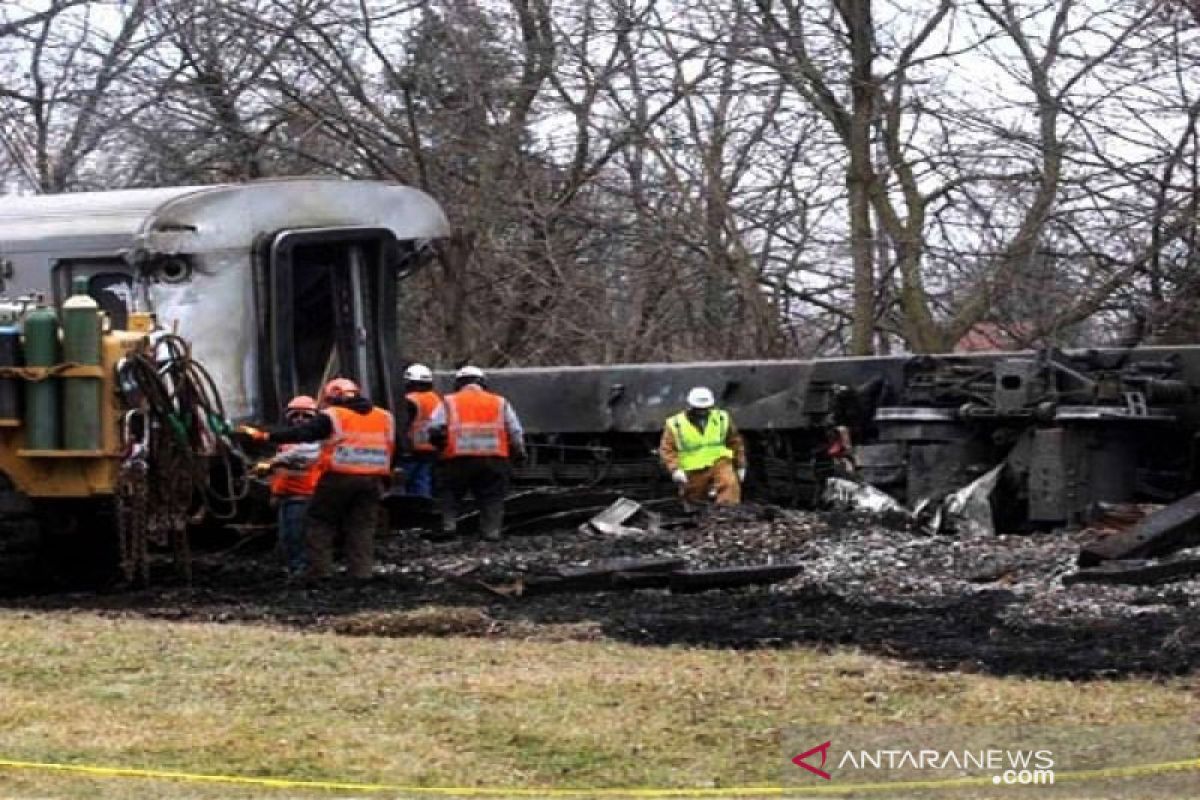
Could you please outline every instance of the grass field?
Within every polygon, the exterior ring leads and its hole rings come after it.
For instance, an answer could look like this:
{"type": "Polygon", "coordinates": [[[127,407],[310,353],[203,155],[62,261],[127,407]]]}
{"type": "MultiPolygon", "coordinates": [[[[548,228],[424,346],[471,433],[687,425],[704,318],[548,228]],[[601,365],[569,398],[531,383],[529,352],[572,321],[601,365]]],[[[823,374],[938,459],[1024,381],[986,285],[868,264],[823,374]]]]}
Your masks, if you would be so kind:
{"type": "MultiPolygon", "coordinates": [[[[644,648],[601,641],[551,641],[454,637],[370,638],[294,632],[260,627],[113,619],[87,614],[0,611],[0,759],[116,766],[215,774],[432,786],[569,787],[676,787],[778,785],[783,766],[781,734],[788,726],[822,724],[1012,724],[1068,719],[1083,725],[1174,718],[1200,711],[1190,680],[1135,680],[1081,684],[931,672],[859,653],[800,650],[742,652],[644,648]]],[[[351,793],[183,784],[0,768],[0,797],[226,797],[347,796],[351,793]]]]}

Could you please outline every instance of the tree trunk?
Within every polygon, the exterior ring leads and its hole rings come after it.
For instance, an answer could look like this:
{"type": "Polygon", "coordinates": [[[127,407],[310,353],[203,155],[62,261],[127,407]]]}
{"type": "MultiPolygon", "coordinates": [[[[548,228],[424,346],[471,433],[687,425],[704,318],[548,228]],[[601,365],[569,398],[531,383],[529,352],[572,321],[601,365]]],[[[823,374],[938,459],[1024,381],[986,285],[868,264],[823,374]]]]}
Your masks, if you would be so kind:
{"type": "Polygon", "coordinates": [[[873,37],[871,0],[840,0],[838,8],[847,27],[851,49],[851,91],[852,107],[849,136],[849,153],[850,161],[847,177],[852,260],[854,277],[853,296],[853,320],[851,350],[853,355],[870,355],[874,352],[875,294],[874,240],[871,213],[871,198],[874,180],[874,171],[871,159],[871,130],[874,111],[876,89],[872,73],[873,59],[873,37]]]}

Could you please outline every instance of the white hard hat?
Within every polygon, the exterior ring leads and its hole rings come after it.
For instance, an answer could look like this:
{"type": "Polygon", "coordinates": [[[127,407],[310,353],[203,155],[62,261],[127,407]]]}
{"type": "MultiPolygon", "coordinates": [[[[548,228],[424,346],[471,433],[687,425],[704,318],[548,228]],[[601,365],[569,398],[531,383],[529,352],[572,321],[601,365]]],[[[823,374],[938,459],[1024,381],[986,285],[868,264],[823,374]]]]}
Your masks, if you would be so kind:
{"type": "Polygon", "coordinates": [[[457,379],[484,379],[484,372],[478,367],[471,365],[465,365],[456,372],[455,377],[457,379]]]}
{"type": "Polygon", "coordinates": [[[715,398],[713,392],[709,388],[701,386],[691,388],[687,395],[687,404],[689,408],[696,409],[705,409],[712,408],[715,404],[715,398]]]}
{"type": "Polygon", "coordinates": [[[432,372],[426,365],[415,363],[408,366],[404,373],[404,380],[414,382],[433,382],[433,377],[432,372]]]}

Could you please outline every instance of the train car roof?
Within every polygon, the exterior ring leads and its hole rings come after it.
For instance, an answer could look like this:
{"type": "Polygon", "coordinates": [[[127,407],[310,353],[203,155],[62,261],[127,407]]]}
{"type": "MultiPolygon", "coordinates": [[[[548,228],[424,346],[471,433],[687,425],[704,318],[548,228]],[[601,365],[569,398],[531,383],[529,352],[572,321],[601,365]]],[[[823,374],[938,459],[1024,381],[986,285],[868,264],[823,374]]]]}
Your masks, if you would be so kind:
{"type": "Polygon", "coordinates": [[[0,252],[26,249],[25,245],[56,238],[127,237],[133,247],[180,252],[250,247],[257,234],[285,229],[335,227],[378,227],[390,229],[399,240],[432,239],[448,235],[449,226],[441,208],[430,196],[414,188],[380,181],[355,181],[332,178],[286,178],[242,183],[27,196],[0,196],[0,252]]]}

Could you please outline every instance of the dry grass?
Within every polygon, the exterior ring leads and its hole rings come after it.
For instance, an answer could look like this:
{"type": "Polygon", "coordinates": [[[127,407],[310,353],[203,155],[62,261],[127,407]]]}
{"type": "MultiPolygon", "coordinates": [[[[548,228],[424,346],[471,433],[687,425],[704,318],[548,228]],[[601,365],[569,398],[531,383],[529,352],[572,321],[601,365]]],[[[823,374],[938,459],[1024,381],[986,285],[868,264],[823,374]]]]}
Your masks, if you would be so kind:
{"type": "MultiPolygon", "coordinates": [[[[1189,683],[1135,680],[1085,684],[933,673],[853,652],[825,654],[807,650],[740,652],[642,648],[562,634],[559,642],[482,638],[490,621],[434,608],[382,622],[390,638],[301,633],[249,627],[103,619],[89,615],[0,613],[0,757],[20,760],[102,764],[207,773],[439,786],[717,786],[777,784],[782,773],[780,732],[789,726],[821,724],[1009,724],[1069,720],[1081,725],[1194,716],[1200,705],[1189,683]],[[424,631],[440,636],[391,637],[424,631]]],[[[0,769],[0,797],[285,797],[296,792],[88,778],[0,769]]],[[[370,623],[359,619],[355,633],[370,633],[370,623]]]]}
{"type": "Polygon", "coordinates": [[[368,611],[339,617],[329,627],[333,632],[350,636],[401,637],[499,637],[547,642],[580,641],[596,641],[603,638],[602,626],[595,622],[537,624],[523,621],[497,620],[480,608],[464,607],[427,606],[407,611],[393,612],[368,611]]]}

